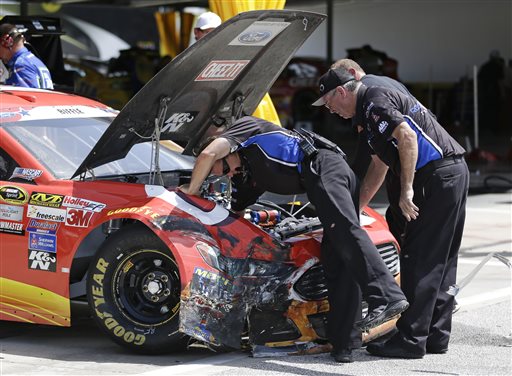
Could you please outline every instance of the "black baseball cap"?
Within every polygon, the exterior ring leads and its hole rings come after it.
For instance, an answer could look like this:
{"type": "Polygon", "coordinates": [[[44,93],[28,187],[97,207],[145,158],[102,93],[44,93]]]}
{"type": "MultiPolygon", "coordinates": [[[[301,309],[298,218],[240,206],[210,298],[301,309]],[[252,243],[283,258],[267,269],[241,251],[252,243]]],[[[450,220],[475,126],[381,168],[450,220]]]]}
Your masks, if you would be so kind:
{"type": "Polygon", "coordinates": [[[321,106],[325,105],[324,95],[339,86],[341,86],[350,81],[355,80],[355,77],[346,70],[344,69],[329,69],[325,74],[320,77],[319,84],[319,88],[321,96],[318,100],[311,104],[314,106],[321,106]]]}

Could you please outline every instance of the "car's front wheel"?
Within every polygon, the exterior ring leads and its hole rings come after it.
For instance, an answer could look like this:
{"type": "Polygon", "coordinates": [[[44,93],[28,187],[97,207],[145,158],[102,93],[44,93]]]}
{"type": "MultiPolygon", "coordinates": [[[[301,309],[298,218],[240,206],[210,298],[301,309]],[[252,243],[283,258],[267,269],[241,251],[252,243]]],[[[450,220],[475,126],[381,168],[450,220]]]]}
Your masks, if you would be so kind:
{"type": "Polygon", "coordinates": [[[117,343],[135,352],[147,354],[163,353],[178,350],[184,346],[184,336],[178,332],[181,287],[178,267],[165,244],[145,226],[134,224],[121,229],[108,238],[97,254],[89,269],[87,281],[87,295],[94,319],[105,333],[117,343]]]}

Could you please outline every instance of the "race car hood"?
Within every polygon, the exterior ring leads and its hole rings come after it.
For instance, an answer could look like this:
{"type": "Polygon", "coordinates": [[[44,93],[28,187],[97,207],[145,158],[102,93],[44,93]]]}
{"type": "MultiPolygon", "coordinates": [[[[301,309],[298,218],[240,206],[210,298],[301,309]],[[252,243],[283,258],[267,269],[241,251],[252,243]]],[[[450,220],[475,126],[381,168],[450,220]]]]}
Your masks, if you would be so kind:
{"type": "Polygon", "coordinates": [[[241,13],[227,21],[181,53],[149,81],[123,108],[71,178],[93,168],[123,158],[135,144],[153,139],[172,140],[184,146],[183,154],[190,154],[207,136],[220,132],[241,116],[252,114],[265,94],[297,50],[327,16],[310,12],[286,10],[266,10],[241,13]]]}

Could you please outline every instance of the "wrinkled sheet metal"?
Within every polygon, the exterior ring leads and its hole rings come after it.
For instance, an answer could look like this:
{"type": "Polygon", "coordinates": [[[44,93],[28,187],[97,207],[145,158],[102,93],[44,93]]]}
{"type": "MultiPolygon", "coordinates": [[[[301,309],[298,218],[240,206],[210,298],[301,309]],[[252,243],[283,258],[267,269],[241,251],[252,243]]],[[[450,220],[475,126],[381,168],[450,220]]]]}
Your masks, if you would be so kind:
{"type": "Polygon", "coordinates": [[[289,287],[297,269],[291,265],[283,263],[273,263],[249,259],[237,260],[231,259],[227,267],[231,272],[235,271],[239,274],[211,271],[200,268],[195,269],[193,279],[181,295],[180,318],[180,331],[196,339],[207,342],[213,345],[226,345],[233,348],[240,348],[242,334],[245,329],[246,318],[252,308],[270,304],[281,304],[290,300],[289,287]]]}

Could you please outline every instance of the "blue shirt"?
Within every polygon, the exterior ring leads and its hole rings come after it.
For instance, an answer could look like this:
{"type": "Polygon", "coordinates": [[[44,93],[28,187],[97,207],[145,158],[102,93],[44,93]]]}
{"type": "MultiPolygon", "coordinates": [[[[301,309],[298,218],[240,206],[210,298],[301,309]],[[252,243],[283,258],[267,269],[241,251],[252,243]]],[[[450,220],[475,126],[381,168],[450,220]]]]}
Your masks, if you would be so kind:
{"type": "Polygon", "coordinates": [[[10,77],[6,80],[6,84],[10,85],[35,88],[53,89],[53,84],[49,70],[42,61],[29,51],[25,46],[18,50],[7,64],[7,67],[10,72],[10,77]]]}

